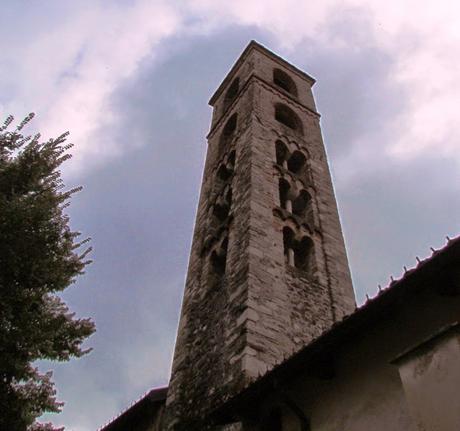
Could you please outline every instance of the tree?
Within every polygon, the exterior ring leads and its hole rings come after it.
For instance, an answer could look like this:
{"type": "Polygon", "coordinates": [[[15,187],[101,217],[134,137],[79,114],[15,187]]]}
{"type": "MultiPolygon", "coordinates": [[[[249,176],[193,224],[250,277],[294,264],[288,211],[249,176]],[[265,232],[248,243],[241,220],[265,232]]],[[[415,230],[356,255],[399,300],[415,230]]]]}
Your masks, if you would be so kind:
{"type": "Polygon", "coordinates": [[[39,134],[32,137],[22,135],[22,130],[32,118],[31,114],[13,131],[8,131],[14,118],[9,117],[0,129],[0,379],[0,429],[9,431],[24,430],[53,430],[52,424],[39,424],[35,419],[46,412],[59,412],[62,404],[56,400],[56,394],[50,373],[41,374],[33,362],[42,359],[66,361],[73,357],[80,357],[91,350],[82,348],[82,342],[95,331],[94,323],[89,319],[77,319],[58,295],[71,284],[90,262],[87,257],[91,250],[86,244],[89,240],[78,241],[79,233],[71,230],[65,210],[72,195],[79,191],[81,187],[65,191],[59,169],[62,163],[71,157],[68,151],[72,145],[65,143],[68,133],[41,143],[39,134]]]}

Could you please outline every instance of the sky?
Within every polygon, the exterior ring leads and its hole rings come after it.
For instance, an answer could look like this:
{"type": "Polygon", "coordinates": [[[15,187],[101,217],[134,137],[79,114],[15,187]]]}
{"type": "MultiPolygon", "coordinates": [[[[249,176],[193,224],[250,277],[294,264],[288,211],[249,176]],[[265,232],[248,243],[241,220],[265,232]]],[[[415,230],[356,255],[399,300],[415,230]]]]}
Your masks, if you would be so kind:
{"type": "Polygon", "coordinates": [[[54,137],[69,129],[73,156],[62,172],[69,188],[81,184],[85,189],[74,197],[69,212],[73,228],[92,238],[94,263],[80,279],[62,295],[79,317],[92,316],[98,331],[85,344],[94,350],[83,358],[62,364],[44,363],[40,367],[53,370],[59,399],[66,403],[62,413],[44,418],[73,431],[95,431],[152,388],[167,385],[206,148],[211,112],[207,102],[245,46],[253,38],[317,79],[314,91],[331,168],[358,304],[375,295],[379,284],[384,286],[416,263],[416,256],[424,258],[445,244],[446,236],[455,237],[460,233],[460,124],[458,102],[460,98],[460,2],[444,0],[326,0],[318,1],[231,0],[149,1],[145,0],[2,1],[0,16],[0,121],[11,113],[18,121],[31,111],[37,114],[28,132],[39,130],[44,138],[54,137]]]}

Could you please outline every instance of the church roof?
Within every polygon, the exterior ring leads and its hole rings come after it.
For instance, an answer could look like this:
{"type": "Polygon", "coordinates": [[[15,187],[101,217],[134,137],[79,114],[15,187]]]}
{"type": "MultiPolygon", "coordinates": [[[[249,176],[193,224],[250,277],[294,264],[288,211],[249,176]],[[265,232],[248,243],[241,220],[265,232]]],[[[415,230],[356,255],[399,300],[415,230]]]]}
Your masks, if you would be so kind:
{"type": "Polygon", "coordinates": [[[220,407],[213,414],[214,420],[221,422],[231,419],[232,413],[236,408],[240,412],[251,408],[252,401],[278,387],[277,382],[286,381],[299,375],[301,371],[309,367],[318,373],[328,373],[328,358],[332,360],[332,355],[353,338],[384,317],[390,308],[409,300],[418,292],[427,288],[434,289],[441,294],[448,295],[458,295],[460,291],[460,236],[454,239],[448,239],[447,244],[439,250],[432,249],[432,255],[426,259],[422,260],[417,259],[417,266],[408,270],[404,268],[404,274],[399,280],[392,280],[386,289],[379,289],[379,293],[373,298],[368,300],[352,314],[347,316],[341,321],[336,323],[328,330],[289,358],[282,362],[220,407]]]}
{"type": "MultiPolygon", "coordinates": [[[[286,360],[278,365],[213,412],[213,419],[218,422],[225,422],[231,420],[233,411],[237,410],[241,412],[246,408],[251,409],[252,401],[256,400],[259,396],[277,388],[279,382],[288,380],[296,376],[307,367],[311,367],[316,372],[327,372],[328,359],[353,337],[383,317],[389,308],[410,299],[412,295],[427,287],[436,289],[441,294],[458,294],[460,290],[459,278],[460,264],[460,236],[454,239],[448,239],[446,246],[439,250],[432,249],[432,255],[424,260],[417,259],[418,263],[414,268],[405,271],[402,277],[397,280],[392,280],[388,287],[380,290],[374,298],[369,299],[353,313],[334,325],[317,338],[286,360]]],[[[165,403],[168,387],[152,390],[100,430],[113,431],[132,429],[126,426],[133,427],[154,416],[159,408],[165,403]]]]}
{"type": "Polygon", "coordinates": [[[132,429],[140,429],[141,424],[144,424],[150,420],[157,412],[160,407],[165,404],[168,387],[154,388],[142,397],[109,423],[101,428],[100,431],[124,431],[132,429]]]}

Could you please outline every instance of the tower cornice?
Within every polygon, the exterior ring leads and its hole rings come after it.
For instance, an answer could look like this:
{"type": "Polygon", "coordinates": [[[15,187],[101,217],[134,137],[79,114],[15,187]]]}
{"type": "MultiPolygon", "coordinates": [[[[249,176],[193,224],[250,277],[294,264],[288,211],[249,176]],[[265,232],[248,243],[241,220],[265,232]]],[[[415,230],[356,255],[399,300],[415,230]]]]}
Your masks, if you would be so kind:
{"type": "Polygon", "coordinates": [[[208,102],[210,106],[214,106],[216,101],[227,86],[233,79],[238,70],[252,50],[257,50],[270,58],[281,66],[286,68],[308,82],[312,86],[315,84],[316,80],[312,77],[277,55],[259,43],[254,40],[251,40],[238,59],[234,64],[225,78],[219,86],[208,102]]]}

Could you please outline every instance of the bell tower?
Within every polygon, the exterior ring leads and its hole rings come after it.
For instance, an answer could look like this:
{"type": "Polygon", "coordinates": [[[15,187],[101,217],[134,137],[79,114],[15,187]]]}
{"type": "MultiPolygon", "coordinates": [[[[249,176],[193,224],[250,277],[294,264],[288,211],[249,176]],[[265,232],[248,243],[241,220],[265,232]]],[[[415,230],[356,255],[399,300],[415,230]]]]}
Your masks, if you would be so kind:
{"type": "Polygon", "coordinates": [[[355,301],[344,243],[319,122],[311,88],[316,81],[312,78],[252,40],[210,100],[213,111],[208,146],[175,351],[167,402],[170,429],[192,429],[196,421],[316,337],[355,308],[355,301]]]}

